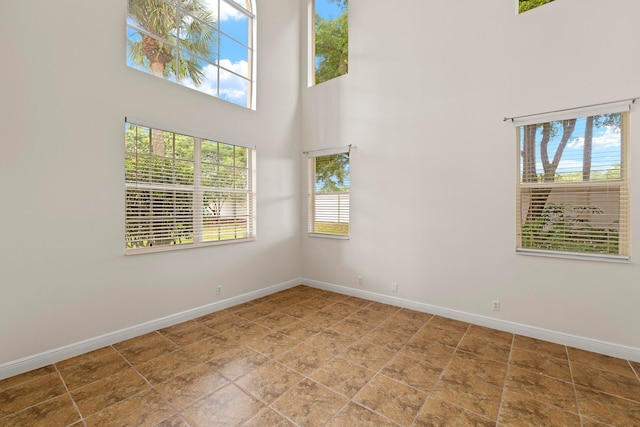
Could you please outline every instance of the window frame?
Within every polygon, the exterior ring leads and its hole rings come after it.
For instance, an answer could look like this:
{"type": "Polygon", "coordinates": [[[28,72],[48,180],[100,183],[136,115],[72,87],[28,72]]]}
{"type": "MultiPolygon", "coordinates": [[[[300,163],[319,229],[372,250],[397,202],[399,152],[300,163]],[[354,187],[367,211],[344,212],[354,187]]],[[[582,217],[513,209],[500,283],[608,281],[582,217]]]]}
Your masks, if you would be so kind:
{"type": "MultiPolygon", "coordinates": [[[[124,169],[125,217],[125,230],[124,241],[125,255],[130,255],[186,249],[255,241],[257,237],[256,222],[256,149],[235,144],[230,144],[209,138],[192,136],[185,132],[165,129],[136,120],[126,120],[125,125],[124,169]],[[137,223],[141,224],[163,221],[152,214],[145,219],[135,215],[130,215],[131,211],[136,211],[136,206],[131,204],[127,200],[131,193],[138,191],[161,192],[191,194],[191,229],[191,242],[172,243],[156,245],[128,246],[129,238],[128,225],[137,223]],[[149,153],[139,153],[137,149],[133,152],[127,150],[127,130],[131,126],[149,130],[149,145],[153,144],[152,130],[159,131],[164,133],[193,139],[193,174],[187,176],[192,179],[192,184],[159,182],[145,179],[127,179],[127,157],[135,156],[136,161],[142,157],[148,157],[150,164],[156,159],[172,161],[172,165],[176,163],[176,158],[154,155],[150,146],[149,153]],[[238,232],[238,218],[246,219],[244,236],[231,238],[219,238],[215,240],[208,240],[204,237],[208,230],[204,224],[206,215],[203,199],[206,194],[223,194],[221,193],[243,195],[246,199],[245,213],[240,215],[234,206],[234,215],[222,215],[222,203],[218,207],[218,220],[231,219],[234,225],[234,232],[238,232]],[[208,164],[219,169],[233,169],[235,178],[236,169],[246,170],[247,176],[241,185],[247,188],[237,188],[235,180],[231,186],[214,186],[203,184],[202,168],[208,164]],[[219,162],[208,163],[202,160],[203,141],[217,144],[217,151],[220,152],[220,145],[234,148],[234,165],[232,166],[219,162]],[[236,148],[246,150],[246,166],[235,165],[236,148]]],[[[174,205],[170,211],[175,218],[178,210],[186,205],[174,205]]],[[[145,171],[141,169],[137,166],[131,170],[137,174],[143,175],[145,171]]],[[[230,179],[228,175],[222,175],[218,179],[222,182],[230,179]]],[[[151,230],[146,236],[139,239],[149,241],[151,230]]],[[[223,233],[223,226],[218,224],[218,233],[223,233]]],[[[176,232],[177,228],[172,228],[170,232],[176,232]]],[[[172,168],[174,180],[176,175],[172,168]]]]}
{"type": "Polygon", "coordinates": [[[147,68],[132,61],[129,47],[131,43],[129,31],[133,31],[132,35],[147,36],[161,43],[169,46],[174,57],[171,62],[175,61],[174,69],[180,68],[178,64],[181,57],[194,58],[206,66],[211,66],[215,68],[215,84],[214,93],[207,92],[206,87],[201,88],[188,78],[174,75],[158,76],[164,80],[198,91],[230,103],[253,110],[256,110],[256,81],[257,69],[256,65],[257,25],[255,0],[216,0],[218,7],[218,20],[212,25],[207,24],[182,7],[180,3],[169,0],[158,0],[176,11],[176,19],[184,16],[193,21],[197,21],[215,34],[215,59],[206,58],[181,46],[179,39],[172,41],[155,32],[145,28],[130,17],[129,5],[126,22],[127,54],[126,65],[130,68],[155,76],[150,64],[147,68]],[[221,51],[221,42],[222,38],[247,49],[247,77],[227,67],[221,65],[221,61],[225,59],[220,57],[221,51]],[[245,16],[247,20],[247,44],[239,40],[223,31],[220,19],[222,4],[245,16]],[[242,104],[221,96],[222,91],[221,74],[227,74],[234,79],[239,79],[245,82],[247,86],[246,102],[242,104]],[[242,6],[241,2],[247,6],[242,6]]]}
{"type": "Polygon", "coordinates": [[[307,205],[308,211],[307,228],[308,236],[334,239],[349,240],[351,228],[350,221],[351,217],[350,212],[351,172],[351,146],[330,149],[306,152],[308,158],[307,163],[308,167],[307,184],[307,205]],[[348,191],[336,192],[318,192],[316,189],[316,162],[318,158],[333,156],[340,154],[346,154],[348,158],[348,173],[347,177],[348,185],[348,191]],[[346,208],[346,215],[347,233],[318,232],[316,227],[318,207],[317,202],[319,194],[327,196],[338,196],[337,207],[337,214],[331,209],[327,210],[330,215],[337,215],[338,221],[335,222],[339,224],[345,224],[340,219],[346,216],[340,211],[344,205],[343,198],[339,197],[347,195],[346,208]]]}
{"type": "MultiPolygon", "coordinates": [[[[626,102],[605,107],[603,106],[587,107],[528,116],[513,119],[516,129],[517,150],[516,150],[516,254],[602,261],[621,262],[630,262],[630,226],[629,155],[630,103],[626,102]],[[606,115],[607,114],[620,114],[620,178],[583,181],[570,181],[534,182],[528,183],[523,181],[523,142],[521,138],[521,128],[530,124],[540,125],[572,119],[578,120],[606,115]],[[524,216],[523,211],[524,207],[523,194],[530,193],[535,189],[547,189],[551,192],[555,190],[565,191],[562,207],[577,208],[582,206],[564,202],[566,199],[584,192],[588,197],[597,196],[599,191],[617,198],[617,211],[618,231],[617,254],[581,251],[577,252],[539,248],[529,248],[524,245],[523,236],[524,216]]],[[[536,137],[533,149],[537,151],[540,147],[536,137]]],[[[565,236],[573,236],[568,232],[565,236]]]]}

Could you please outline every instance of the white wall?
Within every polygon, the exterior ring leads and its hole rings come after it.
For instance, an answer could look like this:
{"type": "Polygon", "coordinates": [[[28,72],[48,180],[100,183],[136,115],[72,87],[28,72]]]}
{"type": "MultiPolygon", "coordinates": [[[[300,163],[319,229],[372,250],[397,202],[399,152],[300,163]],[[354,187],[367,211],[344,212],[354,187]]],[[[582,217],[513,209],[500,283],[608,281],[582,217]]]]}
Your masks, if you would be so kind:
{"type": "Polygon", "coordinates": [[[1,1],[0,6],[0,180],[2,240],[0,247],[0,364],[49,350],[300,277],[299,162],[299,70],[300,38],[299,5],[297,0],[258,0],[258,86],[257,111],[251,111],[125,67],[127,1],[1,1]],[[233,143],[258,147],[258,238],[256,242],[124,257],[124,150],[123,137],[125,116],[233,143]],[[223,284],[222,296],[215,296],[215,284],[223,284]]]}
{"type": "MultiPolygon", "coordinates": [[[[303,237],[303,276],[312,280],[401,297],[405,299],[640,349],[640,295],[639,234],[635,225],[640,223],[640,200],[632,194],[632,263],[623,264],[534,257],[515,254],[515,216],[516,146],[514,125],[502,121],[503,117],[544,112],[640,96],[637,18],[640,14],[640,3],[636,0],[560,0],[521,15],[515,15],[516,0],[405,1],[397,4],[386,1],[350,0],[350,72],[345,76],[309,89],[302,83],[304,149],[315,149],[354,144],[351,160],[351,200],[350,241],[303,237]],[[502,300],[501,312],[491,312],[490,301],[502,300]],[[398,294],[390,294],[391,281],[399,284],[398,294]],[[357,285],[357,275],[364,276],[365,286],[357,285]]],[[[640,187],[640,151],[636,147],[640,137],[640,109],[637,104],[631,120],[631,189],[640,187]]],[[[306,218],[305,200],[301,200],[302,218],[306,218]]]]}

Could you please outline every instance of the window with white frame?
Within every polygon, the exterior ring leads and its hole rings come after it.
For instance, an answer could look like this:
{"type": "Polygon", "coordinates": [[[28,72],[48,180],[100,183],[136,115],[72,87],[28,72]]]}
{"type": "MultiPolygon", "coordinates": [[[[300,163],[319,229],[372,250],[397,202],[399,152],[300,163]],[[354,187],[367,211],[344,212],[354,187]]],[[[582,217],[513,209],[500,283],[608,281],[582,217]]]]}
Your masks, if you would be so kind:
{"type": "Polygon", "coordinates": [[[325,150],[307,153],[309,157],[308,164],[308,230],[310,235],[329,237],[347,238],[349,234],[350,162],[349,150],[337,149],[339,150],[325,150]]]}
{"type": "Polygon", "coordinates": [[[127,65],[131,67],[245,107],[255,109],[255,13],[254,0],[128,0],[127,35],[127,65]]]}
{"type": "Polygon", "coordinates": [[[311,57],[313,63],[310,68],[313,73],[310,79],[310,85],[321,83],[348,73],[348,0],[311,0],[313,4],[313,12],[311,25],[314,29],[313,33],[313,53],[311,57]]]}
{"type": "Polygon", "coordinates": [[[255,150],[248,148],[138,125],[131,123],[125,123],[125,185],[126,189],[125,242],[126,253],[145,252],[182,247],[190,247],[251,240],[255,239],[255,150]]]}
{"type": "Polygon", "coordinates": [[[629,195],[627,154],[629,104],[621,106],[615,105],[609,109],[602,108],[585,113],[579,111],[552,115],[547,118],[536,116],[514,121],[517,125],[519,178],[517,185],[517,248],[519,252],[591,257],[629,259],[629,195]]]}

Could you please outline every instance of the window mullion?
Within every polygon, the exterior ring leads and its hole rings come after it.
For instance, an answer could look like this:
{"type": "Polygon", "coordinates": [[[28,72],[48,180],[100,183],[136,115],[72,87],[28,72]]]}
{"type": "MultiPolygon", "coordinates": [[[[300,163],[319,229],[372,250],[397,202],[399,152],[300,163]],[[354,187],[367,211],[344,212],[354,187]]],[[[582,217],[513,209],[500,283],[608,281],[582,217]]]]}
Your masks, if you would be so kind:
{"type": "Polygon", "coordinates": [[[202,175],[201,171],[202,171],[201,161],[202,157],[202,140],[199,138],[194,138],[194,176],[193,180],[194,184],[193,199],[193,223],[194,243],[201,243],[203,240],[203,193],[201,179],[202,175]]]}

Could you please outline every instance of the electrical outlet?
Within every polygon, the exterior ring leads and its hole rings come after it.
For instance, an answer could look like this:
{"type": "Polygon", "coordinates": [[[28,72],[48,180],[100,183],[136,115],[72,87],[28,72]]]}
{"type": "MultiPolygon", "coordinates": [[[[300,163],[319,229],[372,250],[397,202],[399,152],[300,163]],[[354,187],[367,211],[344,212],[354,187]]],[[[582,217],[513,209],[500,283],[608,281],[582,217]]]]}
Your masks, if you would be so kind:
{"type": "Polygon", "coordinates": [[[392,292],[397,293],[398,291],[398,284],[396,282],[392,282],[391,285],[391,290],[392,292]]]}
{"type": "Polygon", "coordinates": [[[358,284],[360,285],[364,285],[364,280],[363,276],[358,276],[358,284]]]}
{"type": "Polygon", "coordinates": [[[222,287],[222,285],[217,285],[216,288],[216,295],[221,295],[222,287]]]}
{"type": "Polygon", "coordinates": [[[492,300],[491,307],[492,310],[495,311],[500,311],[500,301],[498,300],[492,300]]]}

